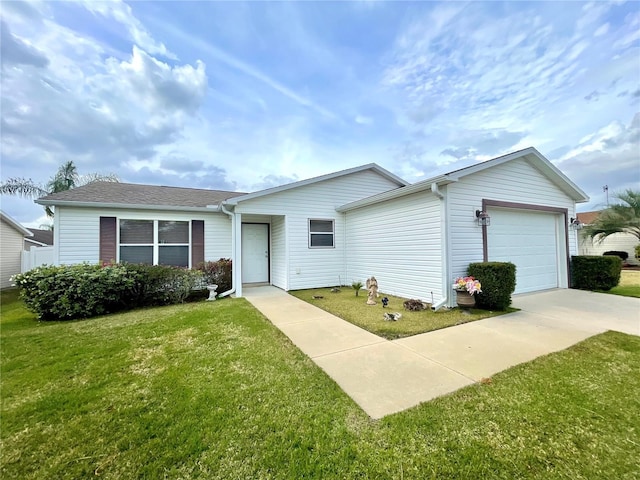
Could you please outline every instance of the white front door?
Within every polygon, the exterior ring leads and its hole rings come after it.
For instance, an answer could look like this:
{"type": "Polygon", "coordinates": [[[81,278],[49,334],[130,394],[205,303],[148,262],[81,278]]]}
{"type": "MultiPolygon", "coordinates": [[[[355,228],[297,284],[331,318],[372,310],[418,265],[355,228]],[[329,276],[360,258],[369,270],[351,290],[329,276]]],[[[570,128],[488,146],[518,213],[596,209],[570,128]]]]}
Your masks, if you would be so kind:
{"type": "Polygon", "coordinates": [[[242,224],[242,283],[263,283],[269,281],[269,228],[268,224],[242,224]]]}

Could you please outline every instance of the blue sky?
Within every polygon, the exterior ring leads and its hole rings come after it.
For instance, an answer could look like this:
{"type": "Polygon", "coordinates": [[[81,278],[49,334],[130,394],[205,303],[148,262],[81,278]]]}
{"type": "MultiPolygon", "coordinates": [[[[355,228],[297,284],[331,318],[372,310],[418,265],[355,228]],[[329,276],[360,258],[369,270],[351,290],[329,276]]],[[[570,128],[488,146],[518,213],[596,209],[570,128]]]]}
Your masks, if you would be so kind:
{"type": "MultiPolygon", "coordinates": [[[[640,188],[640,3],[636,2],[248,2],[2,2],[2,162],[1,178],[27,177],[44,184],[62,162],[73,160],[81,173],[115,173],[125,182],[250,191],[373,162],[412,182],[529,146],[537,148],[590,196],[591,203],[579,206],[581,212],[605,205],[604,184],[611,194],[626,188],[640,188]]],[[[25,199],[2,197],[2,209],[29,227],[44,223],[42,208],[25,199]]]]}

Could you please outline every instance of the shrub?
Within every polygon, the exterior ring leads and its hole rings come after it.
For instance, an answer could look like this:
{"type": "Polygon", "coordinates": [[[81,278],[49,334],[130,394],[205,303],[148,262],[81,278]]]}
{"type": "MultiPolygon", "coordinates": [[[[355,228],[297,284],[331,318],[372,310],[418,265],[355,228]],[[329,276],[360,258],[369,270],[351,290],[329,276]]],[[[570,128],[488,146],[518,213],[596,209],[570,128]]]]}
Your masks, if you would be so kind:
{"type": "Polygon", "coordinates": [[[230,259],[221,258],[215,262],[210,261],[199,264],[196,268],[203,273],[205,285],[213,284],[218,285],[217,291],[221,293],[228,291],[232,288],[232,260],[230,259]]]}
{"type": "Polygon", "coordinates": [[[511,295],[515,289],[516,281],[516,268],[514,264],[509,262],[483,262],[470,264],[467,271],[468,275],[473,277],[480,281],[482,292],[475,295],[477,307],[488,310],[505,310],[511,303],[511,295]]]}
{"type": "Polygon", "coordinates": [[[65,320],[90,317],[143,306],[164,305],[183,302],[191,292],[200,273],[174,267],[125,264],[113,264],[99,265],[82,264],[63,266],[43,266],[15,276],[15,283],[19,287],[26,306],[42,320],[65,320]]]}
{"type": "Polygon", "coordinates": [[[64,320],[89,317],[117,311],[128,307],[126,299],[129,291],[135,287],[136,279],[123,265],[99,265],[82,264],[69,266],[43,266],[15,276],[16,285],[20,288],[22,298],[28,308],[44,320],[64,320]]]}
{"type": "Polygon", "coordinates": [[[126,268],[135,275],[136,281],[134,288],[130,293],[129,302],[132,308],[147,306],[155,306],[182,303],[196,286],[202,273],[178,267],[160,265],[126,264],[126,268]]]}
{"type": "Polygon", "coordinates": [[[573,288],[588,290],[594,290],[607,291],[618,285],[620,279],[622,264],[622,259],[617,256],[571,256],[571,262],[572,284],[573,288]]]}
{"type": "Polygon", "coordinates": [[[635,246],[635,258],[640,260],[640,244],[639,244],[635,246]]]}
{"type": "Polygon", "coordinates": [[[605,256],[615,256],[620,257],[623,261],[627,260],[629,256],[628,252],[624,251],[607,251],[602,254],[605,256]]]}

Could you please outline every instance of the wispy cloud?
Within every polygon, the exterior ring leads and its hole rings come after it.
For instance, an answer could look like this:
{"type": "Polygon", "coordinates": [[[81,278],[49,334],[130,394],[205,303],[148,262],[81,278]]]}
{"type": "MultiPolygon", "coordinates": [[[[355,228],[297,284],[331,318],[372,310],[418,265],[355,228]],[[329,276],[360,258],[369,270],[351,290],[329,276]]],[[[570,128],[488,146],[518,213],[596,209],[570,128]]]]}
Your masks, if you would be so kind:
{"type": "Polygon", "coordinates": [[[156,41],[148,31],[134,15],[130,6],[121,0],[100,1],[88,0],[80,0],[80,2],[88,11],[101,16],[115,20],[125,27],[131,38],[135,44],[152,54],[159,55],[176,60],[177,56],[168,50],[164,43],[156,41]]]}
{"type": "Polygon", "coordinates": [[[336,115],[328,109],[297,93],[253,66],[239,59],[217,47],[212,43],[205,40],[200,36],[190,34],[175,26],[168,23],[163,23],[162,28],[172,36],[215,60],[222,62],[228,66],[262,83],[281,94],[287,98],[302,106],[310,109],[328,118],[337,119],[336,115]]]}

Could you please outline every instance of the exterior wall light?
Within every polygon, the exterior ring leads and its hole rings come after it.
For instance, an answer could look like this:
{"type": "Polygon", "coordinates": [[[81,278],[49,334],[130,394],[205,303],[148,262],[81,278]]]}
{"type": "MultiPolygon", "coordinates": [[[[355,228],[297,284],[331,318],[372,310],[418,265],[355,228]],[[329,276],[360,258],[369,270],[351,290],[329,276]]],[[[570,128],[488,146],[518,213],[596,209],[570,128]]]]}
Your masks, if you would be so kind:
{"type": "Polygon", "coordinates": [[[490,224],[490,217],[486,211],[480,210],[476,210],[475,214],[477,219],[477,224],[480,226],[489,226],[490,224]]]}
{"type": "Polygon", "coordinates": [[[574,230],[579,230],[583,228],[583,223],[578,220],[577,218],[571,217],[569,227],[574,230]]]}

